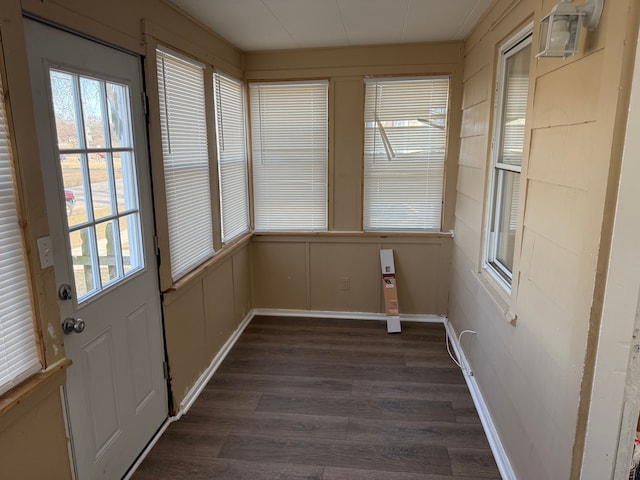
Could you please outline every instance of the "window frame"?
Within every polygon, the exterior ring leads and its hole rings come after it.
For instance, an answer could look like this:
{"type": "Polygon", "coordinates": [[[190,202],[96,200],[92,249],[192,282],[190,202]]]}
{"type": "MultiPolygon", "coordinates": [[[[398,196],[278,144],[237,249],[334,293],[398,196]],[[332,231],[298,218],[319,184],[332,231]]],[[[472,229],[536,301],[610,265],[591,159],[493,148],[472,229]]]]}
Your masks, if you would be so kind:
{"type": "MultiPolygon", "coordinates": [[[[70,212],[63,213],[65,237],[86,232],[87,252],[92,270],[92,288],[83,293],[79,287],[77,276],[73,275],[78,304],[82,305],[147,268],[142,253],[142,233],[140,220],[139,194],[136,179],[136,166],[139,161],[135,156],[131,118],[132,113],[130,99],[129,84],[97,76],[93,77],[80,70],[50,64],[47,69],[51,106],[55,119],[54,132],[56,136],[55,153],[56,157],[68,156],[72,158],[77,156],[81,171],[82,179],[81,186],[85,194],[84,206],[86,210],[85,219],[70,224],[70,212]],[[75,113],[74,121],[78,139],[78,145],[60,148],[60,144],[53,79],[56,76],[68,76],[73,87],[71,95],[75,113]],[[99,83],[102,112],[102,129],[104,145],[99,147],[88,145],[86,140],[89,129],[83,104],[85,93],[82,88],[82,80],[99,83]],[[126,126],[129,145],[124,146],[114,145],[113,138],[109,121],[110,116],[106,89],[109,84],[125,89],[126,126]],[[93,189],[95,185],[87,179],[92,173],[89,156],[103,154],[107,176],[110,213],[95,217],[96,202],[93,189]],[[103,266],[100,262],[99,241],[97,229],[104,224],[113,226],[112,234],[115,276],[106,280],[102,278],[98,267],[103,266]],[[126,207],[120,207],[117,198],[118,192],[115,183],[115,162],[121,154],[121,163],[125,163],[124,156],[130,155],[128,177],[125,183],[126,207]],[[129,237],[131,258],[136,260],[135,266],[126,271],[123,253],[121,232],[119,222],[126,220],[133,235],[129,237]]],[[[61,167],[63,184],[65,177],[65,168],[61,167]]],[[[123,169],[122,174],[125,180],[125,173],[123,169]]]]}
{"type": "MultiPolygon", "coordinates": [[[[505,125],[502,112],[505,103],[507,72],[506,67],[508,59],[514,56],[532,44],[533,34],[533,23],[530,23],[510,37],[507,41],[500,46],[497,53],[497,62],[493,111],[494,116],[490,155],[489,178],[486,201],[486,212],[485,239],[483,253],[482,269],[507,295],[512,293],[513,271],[498,260],[498,236],[496,232],[503,211],[502,202],[502,195],[505,182],[505,172],[517,173],[520,188],[518,200],[516,234],[521,228],[519,213],[522,209],[522,162],[526,145],[526,116],[525,121],[523,141],[523,151],[520,165],[513,165],[499,161],[502,141],[504,137],[505,125]]],[[[527,105],[528,107],[531,90],[527,87],[527,105]]],[[[514,248],[513,269],[515,271],[515,246],[514,248]]],[[[530,70],[527,84],[529,87],[531,76],[530,70]]]]}
{"type": "Polygon", "coordinates": [[[250,149],[249,138],[249,123],[247,86],[245,81],[218,69],[214,69],[212,73],[213,89],[213,113],[216,136],[216,153],[217,173],[219,204],[219,215],[221,235],[221,241],[223,245],[231,243],[236,239],[240,238],[252,229],[252,215],[250,185],[250,176],[249,153],[250,149]],[[241,121],[244,135],[243,142],[244,148],[243,159],[245,187],[244,194],[247,210],[244,212],[246,220],[246,228],[241,231],[237,231],[230,236],[225,237],[224,218],[224,194],[223,189],[224,179],[221,156],[221,143],[224,143],[224,138],[220,137],[221,127],[224,131],[224,108],[219,111],[218,103],[223,103],[221,91],[216,77],[223,77],[231,82],[239,84],[241,92],[241,105],[242,117],[241,121]]]}
{"type": "Polygon", "coordinates": [[[168,238],[170,272],[171,282],[175,283],[197,269],[215,256],[216,252],[216,222],[220,212],[216,212],[217,201],[214,201],[214,195],[218,185],[213,185],[214,179],[217,175],[212,172],[214,162],[211,157],[212,140],[210,136],[213,105],[208,106],[207,97],[207,72],[207,65],[203,62],[186,55],[175,49],[158,43],[155,47],[156,69],[155,73],[158,87],[159,127],[163,174],[163,182],[165,197],[167,230],[168,238]],[[167,115],[166,105],[163,100],[164,87],[161,83],[159,73],[162,63],[161,55],[168,55],[202,70],[202,105],[204,117],[204,132],[207,169],[207,175],[210,212],[209,221],[210,228],[207,234],[211,239],[210,248],[206,250],[206,255],[201,253],[197,261],[190,261],[188,268],[183,268],[178,271],[174,271],[175,260],[174,255],[175,251],[171,241],[171,232],[170,211],[167,190],[167,171],[165,158],[164,137],[171,132],[164,133],[165,125],[169,120],[163,121],[163,117],[167,115]]]}
{"type": "Polygon", "coordinates": [[[33,354],[29,356],[25,364],[29,367],[20,369],[19,373],[13,375],[6,381],[0,385],[0,398],[16,387],[22,384],[43,370],[46,364],[46,360],[42,347],[38,324],[36,297],[33,287],[31,264],[28,252],[28,239],[22,226],[24,220],[21,209],[20,175],[15,144],[17,142],[13,128],[11,106],[8,90],[4,59],[2,39],[0,37],[0,110],[0,114],[3,118],[4,132],[0,131],[6,144],[8,161],[7,162],[13,189],[13,204],[9,210],[13,210],[15,221],[15,227],[12,231],[20,238],[22,272],[20,282],[16,282],[15,272],[11,279],[12,284],[22,283],[26,292],[21,305],[22,309],[28,309],[29,321],[20,326],[15,325],[16,317],[11,317],[12,325],[32,333],[26,341],[32,343],[29,347],[33,354]]]}
{"type": "MultiPolygon", "coordinates": [[[[364,125],[363,139],[365,146],[363,153],[362,184],[362,231],[375,233],[384,232],[431,233],[442,233],[445,211],[446,182],[449,145],[451,102],[451,74],[426,74],[424,75],[407,75],[381,76],[364,77],[364,111],[363,115],[364,125]],[[442,176],[439,181],[441,190],[438,202],[439,212],[437,226],[400,227],[396,226],[374,226],[368,225],[367,208],[367,163],[377,163],[374,152],[372,160],[368,160],[366,149],[367,137],[367,124],[368,120],[367,113],[367,89],[369,85],[398,83],[416,81],[436,81],[446,79],[447,87],[444,124],[444,136],[442,148],[442,176]]],[[[392,147],[383,126],[374,127],[373,135],[377,135],[374,130],[381,129],[382,142],[387,156],[391,162],[392,147]]],[[[429,159],[419,159],[411,160],[407,161],[417,161],[428,165],[429,159]]],[[[428,209],[430,207],[425,203],[428,209]]]]}

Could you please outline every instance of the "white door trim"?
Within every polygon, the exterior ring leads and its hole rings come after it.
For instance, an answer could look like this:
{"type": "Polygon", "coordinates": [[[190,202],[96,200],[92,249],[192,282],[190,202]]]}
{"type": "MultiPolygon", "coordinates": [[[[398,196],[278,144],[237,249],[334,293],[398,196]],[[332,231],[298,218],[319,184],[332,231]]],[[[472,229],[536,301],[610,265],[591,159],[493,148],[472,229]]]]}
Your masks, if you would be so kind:
{"type": "Polygon", "coordinates": [[[625,386],[628,382],[628,369],[640,290],[640,213],[638,209],[640,202],[640,135],[640,46],[636,49],[635,68],[632,87],[612,239],[611,251],[598,344],[586,436],[580,477],[584,480],[600,480],[613,478],[619,441],[623,447],[628,444],[627,451],[620,450],[620,456],[626,459],[626,477],[622,475],[623,467],[614,478],[628,478],[628,468],[633,438],[625,438],[635,433],[639,402],[634,408],[633,431],[629,430],[631,418],[623,422],[623,413],[625,401],[625,386]]]}

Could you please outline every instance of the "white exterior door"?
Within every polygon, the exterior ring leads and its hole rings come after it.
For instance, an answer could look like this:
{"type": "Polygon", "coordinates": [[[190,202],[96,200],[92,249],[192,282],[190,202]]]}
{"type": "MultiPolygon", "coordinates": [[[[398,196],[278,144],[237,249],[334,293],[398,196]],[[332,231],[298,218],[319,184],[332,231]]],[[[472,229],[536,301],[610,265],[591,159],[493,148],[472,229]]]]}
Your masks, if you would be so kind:
{"type": "Polygon", "coordinates": [[[74,361],[67,374],[66,403],[77,479],[121,478],[167,417],[167,396],[163,365],[164,357],[160,300],[154,244],[153,214],[142,96],[141,63],[138,57],[26,19],[25,26],[35,113],[45,186],[56,279],[59,287],[60,320],[68,328],[64,340],[66,355],[74,361]]]}

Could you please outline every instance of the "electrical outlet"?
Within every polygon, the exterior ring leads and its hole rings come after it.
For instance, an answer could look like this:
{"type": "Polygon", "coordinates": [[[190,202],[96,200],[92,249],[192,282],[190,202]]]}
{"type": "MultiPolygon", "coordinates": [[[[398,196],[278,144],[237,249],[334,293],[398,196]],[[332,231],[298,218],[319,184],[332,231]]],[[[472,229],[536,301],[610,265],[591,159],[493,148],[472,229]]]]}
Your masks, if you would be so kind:
{"type": "Polygon", "coordinates": [[[339,281],[339,289],[345,291],[350,290],[350,278],[348,277],[341,277],[339,281]]]}

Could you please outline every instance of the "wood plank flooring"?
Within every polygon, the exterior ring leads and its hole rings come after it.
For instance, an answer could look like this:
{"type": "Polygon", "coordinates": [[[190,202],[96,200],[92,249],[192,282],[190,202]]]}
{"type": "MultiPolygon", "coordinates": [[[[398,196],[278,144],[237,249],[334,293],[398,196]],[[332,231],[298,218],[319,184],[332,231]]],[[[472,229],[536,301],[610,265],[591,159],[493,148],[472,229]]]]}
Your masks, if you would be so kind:
{"type": "Polygon", "coordinates": [[[200,480],[467,480],[479,478],[500,479],[498,471],[463,377],[446,352],[443,325],[404,322],[402,334],[387,334],[385,322],[306,318],[255,317],[186,416],[170,425],[133,477],[137,480],[200,480]]]}

